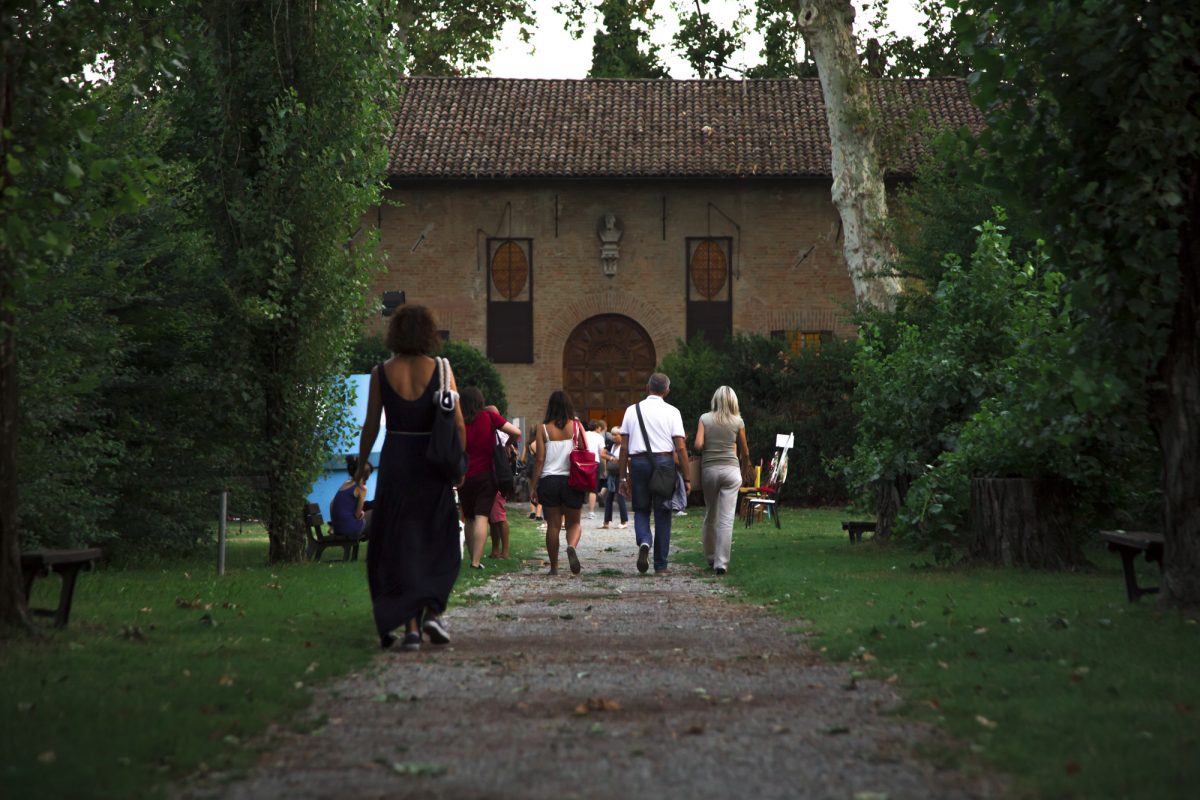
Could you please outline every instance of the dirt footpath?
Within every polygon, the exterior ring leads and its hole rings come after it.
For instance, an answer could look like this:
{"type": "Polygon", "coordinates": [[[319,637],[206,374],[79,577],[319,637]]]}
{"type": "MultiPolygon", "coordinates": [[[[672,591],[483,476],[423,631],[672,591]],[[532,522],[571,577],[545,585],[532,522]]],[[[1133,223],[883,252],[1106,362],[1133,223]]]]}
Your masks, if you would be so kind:
{"type": "MultiPolygon", "coordinates": [[[[722,581],[674,563],[672,576],[638,575],[633,530],[599,530],[595,521],[585,520],[581,576],[570,576],[564,552],[559,576],[548,577],[542,564],[529,563],[521,573],[493,577],[471,605],[446,614],[454,641],[438,649],[426,643],[420,653],[382,652],[373,668],[320,691],[307,714],[318,727],[309,734],[274,732],[269,751],[245,779],[224,785],[212,779],[183,788],[179,796],[246,798],[640,798],[697,800],[739,798],[844,798],[848,800],[1000,797],[1001,780],[938,770],[917,756],[918,747],[937,742],[934,730],[887,715],[900,699],[887,685],[864,681],[847,690],[847,666],[823,664],[784,622],[756,606],[728,602],[722,581]]],[[[696,547],[698,521],[690,519],[677,544],[696,547]]]]}

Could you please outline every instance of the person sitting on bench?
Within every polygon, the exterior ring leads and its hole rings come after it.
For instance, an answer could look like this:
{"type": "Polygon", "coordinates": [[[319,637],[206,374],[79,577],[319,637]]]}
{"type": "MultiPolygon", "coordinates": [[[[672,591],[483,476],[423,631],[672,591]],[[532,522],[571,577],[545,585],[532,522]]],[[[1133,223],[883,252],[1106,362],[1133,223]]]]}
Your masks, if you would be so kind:
{"type": "Polygon", "coordinates": [[[366,482],[372,472],[372,466],[369,462],[365,465],[363,476],[358,482],[354,478],[358,464],[358,457],[351,455],[346,457],[347,470],[351,477],[340,486],[330,503],[330,523],[336,536],[340,537],[365,539],[369,531],[371,512],[368,507],[366,482]]]}

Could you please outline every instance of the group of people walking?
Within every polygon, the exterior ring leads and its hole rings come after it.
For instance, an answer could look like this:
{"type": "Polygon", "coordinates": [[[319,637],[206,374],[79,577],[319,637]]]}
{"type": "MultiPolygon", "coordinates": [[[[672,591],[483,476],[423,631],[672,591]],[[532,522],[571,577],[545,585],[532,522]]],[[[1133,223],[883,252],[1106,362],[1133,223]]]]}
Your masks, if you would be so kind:
{"type": "MultiPolygon", "coordinates": [[[[418,650],[425,635],[433,644],[449,643],[449,633],[441,617],[461,564],[454,488],[427,459],[438,399],[437,332],[431,313],[421,305],[403,306],[392,318],[386,341],[394,356],[372,369],[367,412],[353,484],[365,486],[370,450],[378,434],[382,412],[386,412],[387,433],[381,455],[375,499],[368,526],[368,581],[380,643],[385,649],[400,640],[403,649],[418,650]]],[[[673,512],[668,502],[678,480],[692,492],[685,430],[679,410],[666,402],[671,380],[657,372],[648,378],[646,398],[629,407],[607,450],[600,430],[585,431],[565,390],[551,392],[542,421],[532,435],[533,464],[529,476],[530,502],[544,514],[550,575],[558,574],[563,527],[568,567],[574,575],[583,571],[578,552],[584,503],[607,487],[604,527],[611,525],[614,499],[626,524],[625,500],[632,506],[639,573],[670,574],[669,555],[673,512]],[[591,450],[599,467],[595,486],[582,487],[571,479],[571,457],[574,450],[591,450]]],[[[700,417],[693,444],[701,454],[701,486],[705,496],[704,554],[717,575],[727,571],[738,492],[750,461],[748,445],[734,390],[723,385],[713,394],[711,411],[700,417]]],[[[498,435],[515,444],[522,432],[485,402],[477,387],[465,387],[454,406],[455,426],[468,458],[459,493],[471,568],[482,569],[481,560],[498,497],[492,459],[498,435]]],[[[452,372],[447,364],[449,390],[459,392],[452,372]]]]}

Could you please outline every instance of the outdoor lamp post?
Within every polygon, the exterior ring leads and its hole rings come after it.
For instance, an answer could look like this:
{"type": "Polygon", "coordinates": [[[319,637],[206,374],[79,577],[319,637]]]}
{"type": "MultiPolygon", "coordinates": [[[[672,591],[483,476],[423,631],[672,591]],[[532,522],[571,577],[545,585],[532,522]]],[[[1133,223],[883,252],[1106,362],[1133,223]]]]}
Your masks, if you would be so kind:
{"type": "Polygon", "coordinates": [[[383,317],[388,317],[392,315],[399,306],[405,303],[405,291],[385,291],[382,296],[383,307],[381,312],[383,317]]]}

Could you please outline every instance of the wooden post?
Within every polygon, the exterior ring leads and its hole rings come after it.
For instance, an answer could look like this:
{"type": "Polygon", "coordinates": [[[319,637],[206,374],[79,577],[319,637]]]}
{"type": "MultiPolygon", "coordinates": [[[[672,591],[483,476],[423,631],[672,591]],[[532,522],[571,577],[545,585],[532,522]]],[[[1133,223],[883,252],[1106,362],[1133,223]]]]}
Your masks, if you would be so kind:
{"type": "Polygon", "coordinates": [[[222,490],[220,494],[220,517],[218,535],[217,575],[222,577],[225,573],[226,528],[227,522],[228,490],[222,490]]]}

